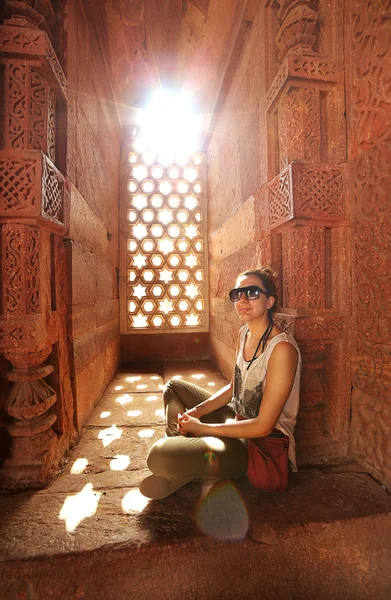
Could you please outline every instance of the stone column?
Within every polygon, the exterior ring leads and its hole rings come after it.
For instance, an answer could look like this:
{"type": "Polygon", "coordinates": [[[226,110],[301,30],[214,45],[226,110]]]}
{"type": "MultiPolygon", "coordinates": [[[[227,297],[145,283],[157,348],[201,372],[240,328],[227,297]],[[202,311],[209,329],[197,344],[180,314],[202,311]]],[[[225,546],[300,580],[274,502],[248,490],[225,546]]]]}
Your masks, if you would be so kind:
{"type": "Polygon", "coordinates": [[[5,3],[6,20],[0,28],[1,61],[4,66],[3,113],[0,158],[0,217],[1,239],[0,350],[12,366],[6,375],[7,379],[13,382],[5,406],[10,419],[7,428],[13,440],[10,454],[0,470],[0,487],[39,487],[46,484],[58,459],[58,439],[52,427],[58,417],[49,410],[58,400],[56,393],[44,379],[53,371],[53,366],[45,363],[59,339],[59,325],[56,309],[55,266],[53,253],[57,236],[66,233],[68,217],[68,196],[66,178],[55,166],[56,156],[55,124],[57,107],[63,107],[66,101],[66,80],[49,38],[53,15],[50,0],[20,2],[12,0],[5,3]]]}
{"type": "Polygon", "coordinates": [[[337,59],[338,36],[342,36],[342,8],[336,0],[328,4],[312,0],[269,0],[266,4],[268,31],[273,33],[275,42],[269,37],[268,44],[277,44],[277,52],[269,52],[269,83],[267,95],[268,111],[269,184],[262,197],[267,204],[270,233],[271,262],[280,275],[281,312],[276,318],[294,334],[300,345],[303,357],[303,370],[300,414],[297,429],[298,453],[300,462],[313,462],[347,456],[350,402],[349,358],[349,328],[350,288],[348,231],[349,213],[346,155],[346,131],[342,64],[337,59]]]}

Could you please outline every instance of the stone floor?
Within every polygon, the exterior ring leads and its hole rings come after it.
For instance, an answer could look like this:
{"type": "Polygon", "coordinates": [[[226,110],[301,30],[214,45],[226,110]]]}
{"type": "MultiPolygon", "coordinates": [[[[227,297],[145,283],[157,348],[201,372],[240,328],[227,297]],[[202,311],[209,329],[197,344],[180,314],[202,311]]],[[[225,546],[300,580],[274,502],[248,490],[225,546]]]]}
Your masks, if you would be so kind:
{"type": "Polygon", "coordinates": [[[176,494],[162,501],[148,501],[138,490],[139,482],[147,472],[145,461],[150,444],[163,435],[162,386],[171,377],[181,377],[213,391],[227,383],[210,362],[172,363],[153,370],[141,369],[118,373],[106,390],[83,432],[79,443],[70,454],[63,472],[46,490],[0,495],[0,597],[5,599],[78,598],[185,598],[195,599],[256,598],[273,594],[276,598],[387,599],[391,598],[391,497],[360,466],[353,463],[338,467],[308,468],[293,476],[289,490],[278,497],[257,491],[247,481],[219,482],[212,487],[196,483],[188,484],[176,494]]]}

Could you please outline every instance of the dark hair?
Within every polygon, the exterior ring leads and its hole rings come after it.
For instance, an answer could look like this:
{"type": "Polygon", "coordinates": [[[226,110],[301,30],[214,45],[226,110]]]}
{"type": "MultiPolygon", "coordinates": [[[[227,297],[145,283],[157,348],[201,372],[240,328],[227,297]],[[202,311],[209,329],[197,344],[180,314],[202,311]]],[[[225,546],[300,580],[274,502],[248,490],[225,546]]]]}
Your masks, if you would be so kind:
{"type": "Polygon", "coordinates": [[[272,269],[268,267],[262,267],[258,269],[253,269],[247,270],[243,272],[238,275],[237,280],[240,278],[253,275],[258,277],[261,281],[269,297],[274,297],[275,301],[272,307],[268,311],[270,318],[273,315],[277,308],[277,298],[278,300],[276,283],[277,277],[277,273],[272,269]]]}

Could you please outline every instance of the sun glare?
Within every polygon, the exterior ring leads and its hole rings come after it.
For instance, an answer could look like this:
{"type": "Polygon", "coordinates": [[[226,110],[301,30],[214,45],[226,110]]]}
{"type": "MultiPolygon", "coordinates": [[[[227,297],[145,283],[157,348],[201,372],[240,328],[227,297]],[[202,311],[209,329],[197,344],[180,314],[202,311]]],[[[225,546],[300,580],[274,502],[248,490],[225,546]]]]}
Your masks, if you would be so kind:
{"type": "Polygon", "coordinates": [[[68,496],[65,500],[59,514],[59,519],[65,521],[66,531],[72,533],[85,518],[93,516],[96,512],[99,501],[102,494],[101,492],[94,491],[92,483],[87,483],[80,492],[72,496],[68,496]]]}
{"type": "Polygon", "coordinates": [[[141,146],[162,155],[186,155],[195,153],[199,150],[200,136],[200,122],[198,117],[191,106],[190,97],[183,93],[176,94],[166,91],[161,91],[154,94],[146,108],[138,113],[137,120],[141,127],[141,146]]]}
{"type": "Polygon", "coordinates": [[[122,508],[125,513],[134,512],[141,512],[147,505],[149,501],[146,497],[142,495],[139,489],[135,489],[128,492],[124,497],[122,501],[122,508]]]}

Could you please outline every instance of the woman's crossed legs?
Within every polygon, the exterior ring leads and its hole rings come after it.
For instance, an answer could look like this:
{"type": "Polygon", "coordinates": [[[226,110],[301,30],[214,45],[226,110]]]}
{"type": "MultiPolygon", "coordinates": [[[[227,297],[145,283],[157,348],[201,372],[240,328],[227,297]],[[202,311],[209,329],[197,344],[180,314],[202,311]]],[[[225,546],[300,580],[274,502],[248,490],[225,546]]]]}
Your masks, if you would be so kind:
{"type": "MultiPolygon", "coordinates": [[[[166,425],[166,437],[159,440],[152,446],[147,459],[147,464],[153,475],[145,479],[140,486],[140,490],[145,496],[153,498],[162,498],[169,495],[193,479],[210,480],[245,477],[247,468],[247,451],[245,441],[241,439],[206,437],[187,437],[180,435],[177,429],[177,421],[178,415],[202,402],[211,396],[211,393],[193,384],[179,380],[171,380],[166,384],[163,395],[166,425]]],[[[203,417],[200,421],[213,423],[224,422],[228,418],[234,418],[233,408],[227,405],[203,417]]]]}

